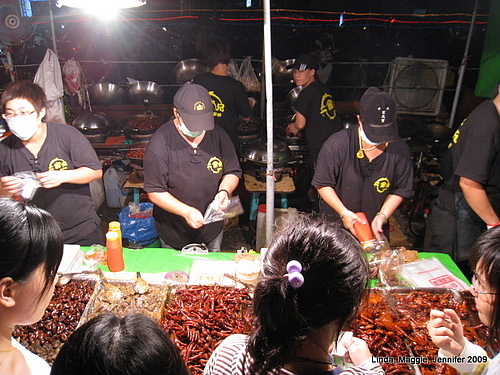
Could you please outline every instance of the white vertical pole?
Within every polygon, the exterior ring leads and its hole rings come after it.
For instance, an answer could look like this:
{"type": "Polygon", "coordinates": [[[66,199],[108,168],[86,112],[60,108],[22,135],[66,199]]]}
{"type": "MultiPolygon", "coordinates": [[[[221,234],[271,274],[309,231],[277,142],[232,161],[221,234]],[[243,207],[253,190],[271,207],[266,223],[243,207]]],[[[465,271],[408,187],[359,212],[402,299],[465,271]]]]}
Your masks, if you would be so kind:
{"type": "Polygon", "coordinates": [[[271,61],[272,57],[271,46],[271,32],[270,9],[270,0],[264,0],[264,65],[266,110],[267,144],[267,162],[266,185],[266,248],[271,239],[273,233],[274,217],[274,179],[273,156],[273,99],[272,76],[272,68],[271,61]]]}

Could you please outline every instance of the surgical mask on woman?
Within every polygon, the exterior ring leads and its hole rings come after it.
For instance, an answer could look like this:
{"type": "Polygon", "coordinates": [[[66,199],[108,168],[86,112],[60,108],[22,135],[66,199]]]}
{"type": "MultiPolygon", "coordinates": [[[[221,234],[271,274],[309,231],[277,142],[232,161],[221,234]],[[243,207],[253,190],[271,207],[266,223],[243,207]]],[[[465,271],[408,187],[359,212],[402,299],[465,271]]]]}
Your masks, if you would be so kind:
{"type": "Polygon", "coordinates": [[[373,146],[377,146],[383,143],[385,142],[377,143],[370,141],[364,132],[362,128],[359,128],[359,133],[363,141],[368,144],[373,146]]]}
{"type": "Polygon", "coordinates": [[[180,127],[180,131],[186,136],[191,138],[195,138],[201,135],[204,131],[190,131],[187,127],[183,122],[179,120],[180,127]]]}
{"type": "Polygon", "coordinates": [[[40,122],[39,118],[31,115],[27,116],[21,116],[19,115],[12,118],[7,118],[5,119],[11,132],[22,141],[26,141],[33,137],[39,128],[40,122]]]}

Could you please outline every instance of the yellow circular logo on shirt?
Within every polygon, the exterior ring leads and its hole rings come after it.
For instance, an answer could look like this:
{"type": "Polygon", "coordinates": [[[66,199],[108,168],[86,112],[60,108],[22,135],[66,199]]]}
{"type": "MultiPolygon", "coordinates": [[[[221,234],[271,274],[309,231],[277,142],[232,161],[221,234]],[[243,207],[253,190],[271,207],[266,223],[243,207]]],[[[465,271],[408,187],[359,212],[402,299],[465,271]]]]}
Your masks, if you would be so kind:
{"type": "Polygon", "coordinates": [[[382,177],[375,181],[373,185],[378,193],[383,193],[389,189],[390,187],[390,182],[388,178],[386,177],[382,177]]]}
{"type": "Polygon", "coordinates": [[[331,120],[335,119],[336,115],[336,110],[335,103],[332,96],[330,94],[326,93],[322,96],[321,100],[320,109],[320,113],[323,117],[327,117],[331,120]]]}
{"type": "Polygon", "coordinates": [[[223,169],[223,165],[222,161],[218,158],[217,157],[213,157],[211,158],[210,158],[207,164],[207,169],[211,171],[212,173],[216,174],[220,173],[223,169]]]}
{"type": "Polygon", "coordinates": [[[68,168],[68,162],[60,158],[55,158],[50,161],[48,169],[50,171],[54,171],[67,170],[68,168]]]}

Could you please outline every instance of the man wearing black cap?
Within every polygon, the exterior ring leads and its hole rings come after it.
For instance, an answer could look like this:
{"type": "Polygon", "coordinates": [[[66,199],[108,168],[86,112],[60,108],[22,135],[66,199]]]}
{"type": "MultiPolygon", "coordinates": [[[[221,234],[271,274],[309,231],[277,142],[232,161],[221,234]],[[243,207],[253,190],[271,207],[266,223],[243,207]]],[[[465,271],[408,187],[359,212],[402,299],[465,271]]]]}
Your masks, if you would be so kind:
{"type": "Polygon", "coordinates": [[[308,55],[301,55],[295,61],[293,65],[293,78],[297,86],[303,86],[295,103],[295,121],[288,125],[287,132],[295,135],[304,130],[305,135],[309,146],[312,162],[315,163],[322,145],[330,135],[337,131],[342,129],[342,124],[337,114],[334,100],[327,86],[316,80],[316,72],[319,66],[316,60],[308,55]]]}
{"type": "Polygon", "coordinates": [[[396,102],[387,94],[372,86],[363,95],[360,101],[360,114],[358,118],[359,126],[350,127],[334,134],[325,142],[320,152],[312,183],[317,188],[322,200],[320,204],[320,212],[336,220],[340,218],[347,229],[354,233],[353,223],[361,220],[354,212],[364,212],[371,224],[372,231],[378,237],[381,232],[388,236],[388,219],[404,199],[412,196],[413,170],[409,146],[398,137],[396,102]]]}
{"type": "Polygon", "coordinates": [[[211,202],[215,199],[222,207],[226,205],[241,176],[241,171],[238,159],[229,137],[222,128],[214,126],[213,107],[209,94],[204,87],[190,82],[183,84],[174,97],[173,119],[161,126],[150,140],[144,160],[144,188],[148,193],[148,197],[154,204],[155,227],[165,246],[180,249],[190,243],[205,243],[210,251],[220,251],[223,223],[219,221],[203,225],[203,215],[211,202]]]}

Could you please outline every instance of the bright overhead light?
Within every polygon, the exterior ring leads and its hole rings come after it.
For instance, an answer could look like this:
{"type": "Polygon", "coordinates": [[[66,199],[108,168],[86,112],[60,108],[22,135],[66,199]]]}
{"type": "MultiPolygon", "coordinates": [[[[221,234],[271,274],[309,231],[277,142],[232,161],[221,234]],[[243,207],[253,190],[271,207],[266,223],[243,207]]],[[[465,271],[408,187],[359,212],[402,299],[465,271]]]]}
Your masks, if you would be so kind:
{"type": "Polygon", "coordinates": [[[146,4],[146,0],[56,0],[56,6],[60,7],[65,6],[77,8],[88,9],[99,9],[103,10],[103,8],[107,10],[111,8],[118,9],[132,8],[142,6],[146,4]]]}

